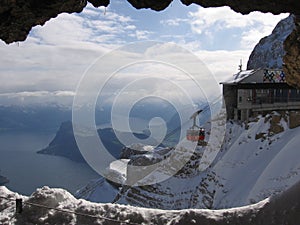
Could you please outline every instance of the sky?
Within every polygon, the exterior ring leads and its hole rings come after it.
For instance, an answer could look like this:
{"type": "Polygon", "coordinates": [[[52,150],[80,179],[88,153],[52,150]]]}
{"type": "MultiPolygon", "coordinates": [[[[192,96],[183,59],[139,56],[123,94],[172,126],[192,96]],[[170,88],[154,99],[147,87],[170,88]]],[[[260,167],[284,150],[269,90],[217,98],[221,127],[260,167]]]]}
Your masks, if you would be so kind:
{"type": "MultiPolygon", "coordinates": [[[[186,6],[174,0],[167,9],[157,12],[147,9],[136,10],[127,1],[115,0],[106,8],[102,7],[96,8],[89,4],[81,13],[68,14],[64,13],[49,21],[45,25],[34,27],[25,41],[8,45],[0,40],[0,49],[1,53],[0,60],[0,105],[19,104],[46,103],[57,102],[63,104],[71,104],[77,88],[86,72],[97,59],[107,53],[119,47],[133,43],[138,43],[149,40],[162,42],[160,48],[164,53],[169,50],[168,45],[172,43],[186,49],[199,58],[208,68],[217,83],[227,78],[237,71],[240,60],[242,58],[244,70],[251,51],[261,38],[270,34],[277,23],[282,19],[288,16],[287,14],[276,15],[254,12],[244,16],[231,10],[227,7],[213,8],[203,8],[197,5],[186,6]]],[[[124,79],[116,79],[115,83],[124,82],[124,79]]],[[[141,67],[139,73],[144,73],[143,69],[150,67],[141,67]]],[[[204,81],[204,85],[210,85],[204,81]]],[[[147,72],[147,76],[152,76],[147,72]]]]}

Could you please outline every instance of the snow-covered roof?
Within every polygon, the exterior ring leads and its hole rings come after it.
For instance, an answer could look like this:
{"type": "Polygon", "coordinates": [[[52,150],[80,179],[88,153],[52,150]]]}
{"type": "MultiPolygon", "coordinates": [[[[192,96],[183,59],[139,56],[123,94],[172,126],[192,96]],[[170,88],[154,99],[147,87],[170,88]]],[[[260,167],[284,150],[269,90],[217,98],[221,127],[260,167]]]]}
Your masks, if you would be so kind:
{"type": "Polygon", "coordinates": [[[286,83],[285,75],[283,71],[280,69],[259,69],[255,70],[251,70],[241,71],[234,75],[230,78],[227,80],[223,82],[220,83],[223,84],[233,84],[242,83],[246,84],[253,83],[251,84],[256,83],[260,84],[264,83],[286,83]]]}
{"type": "Polygon", "coordinates": [[[241,71],[236,74],[235,74],[231,77],[225,81],[223,82],[220,83],[222,84],[232,84],[241,82],[241,81],[255,73],[255,71],[253,70],[247,70],[245,71],[241,71]]]}

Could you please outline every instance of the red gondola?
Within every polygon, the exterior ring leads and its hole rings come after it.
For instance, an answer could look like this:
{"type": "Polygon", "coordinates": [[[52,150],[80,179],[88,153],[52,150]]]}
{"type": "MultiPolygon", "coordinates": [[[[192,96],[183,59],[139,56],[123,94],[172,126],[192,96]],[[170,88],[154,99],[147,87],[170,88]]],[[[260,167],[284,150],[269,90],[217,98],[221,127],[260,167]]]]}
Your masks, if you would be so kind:
{"type": "Polygon", "coordinates": [[[203,110],[199,110],[193,114],[190,119],[193,119],[193,125],[189,130],[188,128],[186,136],[187,140],[194,142],[198,142],[198,145],[202,145],[202,146],[206,145],[205,138],[205,129],[200,127],[196,125],[196,118],[202,111],[203,110]]]}

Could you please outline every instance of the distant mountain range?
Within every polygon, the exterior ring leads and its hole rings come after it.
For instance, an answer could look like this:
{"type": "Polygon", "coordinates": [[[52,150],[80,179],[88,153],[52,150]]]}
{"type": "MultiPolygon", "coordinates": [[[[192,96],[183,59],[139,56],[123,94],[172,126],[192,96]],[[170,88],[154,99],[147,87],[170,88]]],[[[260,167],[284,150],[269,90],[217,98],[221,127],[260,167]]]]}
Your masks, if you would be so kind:
{"type": "Polygon", "coordinates": [[[0,132],[17,132],[21,131],[32,132],[48,131],[52,132],[57,130],[60,125],[62,121],[71,120],[71,110],[68,108],[56,106],[57,105],[41,106],[36,105],[30,106],[18,106],[12,105],[14,106],[0,106],[0,132]]]}
{"type": "MultiPolygon", "coordinates": [[[[39,151],[36,153],[43,154],[47,154],[51,155],[62,156],[70,159],[77,162],[85,162],[84,158],[83,158],[77,145],[75,139],[71,121],[67,121],[62,123],[54,138],[46,148],[39,151]]],[[[101,140],[103,144],[106,148],[115,158],[119,158],[121,151],[124,146],[119,140],[116,136],[115,131],[111,128],[106,128],[102,129],[98,129],[98,133],[101,140]]],[[[140,133],[133,133],[137,138],[142,139],[148,138],[148,135],[140,133]]],[[[127,132],[120,132],[126,137],[127,132]]]]}

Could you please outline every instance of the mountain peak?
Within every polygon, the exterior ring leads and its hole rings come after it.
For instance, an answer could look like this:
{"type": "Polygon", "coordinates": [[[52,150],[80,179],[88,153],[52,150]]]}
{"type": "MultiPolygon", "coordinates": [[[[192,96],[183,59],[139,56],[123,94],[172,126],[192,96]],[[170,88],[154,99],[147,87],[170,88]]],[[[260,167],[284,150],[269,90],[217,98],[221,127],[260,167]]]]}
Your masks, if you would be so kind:
{"type": "Polygon", "coordinates": [[[247,66],[247,70],[263,68],[276,69],[281,69],[283,64],[283,57],[285,53],[283,45],[283,42],[292,31],[295,27],[294,22],[294,16],[290,14],[290,16],[280,21],[276,26],[270,35],[262,38],[259,42],[255,47],[250,56],[247,66]]]}

